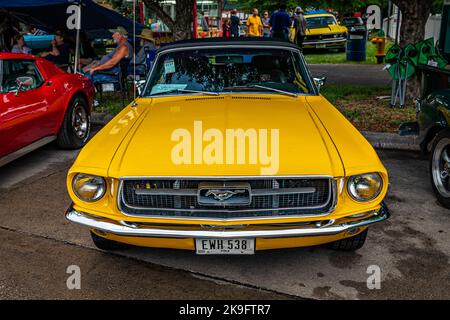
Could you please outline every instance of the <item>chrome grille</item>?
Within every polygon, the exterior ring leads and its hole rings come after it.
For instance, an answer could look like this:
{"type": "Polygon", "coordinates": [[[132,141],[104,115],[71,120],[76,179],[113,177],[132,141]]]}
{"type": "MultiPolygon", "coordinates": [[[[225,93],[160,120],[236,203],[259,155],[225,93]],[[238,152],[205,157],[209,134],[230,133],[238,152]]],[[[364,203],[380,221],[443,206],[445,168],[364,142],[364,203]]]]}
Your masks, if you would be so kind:
{"type": "MultiPolygon", "coordinates": [[[[242,179],[235,178],[225,179],[190,179],[186,178],[160,179],[150,179],[125,179],[121,181],[118,202],[120,210],[127,215],[140,216],[187,217],[221,219],[263,217],[277,217],[297,215],[322,215],[330,212],[333,207],[335,198],[334,189],[334,180],[329,178],[290,178],[270,179],[266,178],[242,179]],[[245,182],[250,186],[251,204],[235,206],[201,205],[198,201],[199,184],[206,181],[229,185],[245,182]]],[[[241,194],[235,197],[245,196],[241,194]]]]}

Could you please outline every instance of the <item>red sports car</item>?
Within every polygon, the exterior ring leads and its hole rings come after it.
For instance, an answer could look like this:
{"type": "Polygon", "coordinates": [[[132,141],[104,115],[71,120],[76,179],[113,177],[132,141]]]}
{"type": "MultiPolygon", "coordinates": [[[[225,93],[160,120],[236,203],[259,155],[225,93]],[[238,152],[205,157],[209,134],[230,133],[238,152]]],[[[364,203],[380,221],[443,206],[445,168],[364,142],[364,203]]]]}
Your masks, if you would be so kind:
{"type": "Polygon", "coordinates": [[[38,57],[20,54],[0,53],[0,166],[9,162],[54,140],[61,148],[74,149],[82,147],[89,138],[90,130],[90,114],[95,90],[91,81],[79,74],[70,74],[63,71],[50,62],[38,57]]]}

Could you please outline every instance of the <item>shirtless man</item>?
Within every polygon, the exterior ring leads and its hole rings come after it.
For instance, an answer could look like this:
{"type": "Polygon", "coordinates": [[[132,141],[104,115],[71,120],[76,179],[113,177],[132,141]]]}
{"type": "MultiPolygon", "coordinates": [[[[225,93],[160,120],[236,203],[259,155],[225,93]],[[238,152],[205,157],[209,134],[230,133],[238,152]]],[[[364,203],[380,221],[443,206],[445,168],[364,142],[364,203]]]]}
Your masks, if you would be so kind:
{"type": "Polygon", "coordinates": [[[112,52],[102,57],[101,61],[94,61],[89,65],[83,68],[83,72],[90,78],[95,82],[98,81],[102,81],[105,75],[101,74],[95,74],[96,71],[106,71],[112,75],[118,74],[120,68],[119,63],[123,58],[131,59],[133,53],[133,49],[127,38],[128,34],[125,28],[119,27],[116,29],[109,30],[113,33],[112,37],[117,46],[112,52]]]}

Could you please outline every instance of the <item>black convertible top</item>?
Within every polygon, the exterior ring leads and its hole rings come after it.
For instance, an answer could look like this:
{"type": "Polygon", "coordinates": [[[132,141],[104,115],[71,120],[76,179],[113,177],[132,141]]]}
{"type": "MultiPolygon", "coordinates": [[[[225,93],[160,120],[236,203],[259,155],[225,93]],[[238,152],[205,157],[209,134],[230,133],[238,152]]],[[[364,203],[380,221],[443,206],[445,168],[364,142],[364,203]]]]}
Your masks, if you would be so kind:
{"type": "Polygon", "coordinates": [[[164,45],[162,45],[158,52],[162,52],[167,50],[185,48],[211,46],[224,47],[232,45],[264,46],[277,46],[300,50],[301,52],[301,48],[295,44],[291,43],[287,41],[277,40],[269,38],[247,38],[244,37],[240,38],[234,38],[230,39],[222,38],[209,38],[203,39],[185,40],[179,41],[164,45]]]}

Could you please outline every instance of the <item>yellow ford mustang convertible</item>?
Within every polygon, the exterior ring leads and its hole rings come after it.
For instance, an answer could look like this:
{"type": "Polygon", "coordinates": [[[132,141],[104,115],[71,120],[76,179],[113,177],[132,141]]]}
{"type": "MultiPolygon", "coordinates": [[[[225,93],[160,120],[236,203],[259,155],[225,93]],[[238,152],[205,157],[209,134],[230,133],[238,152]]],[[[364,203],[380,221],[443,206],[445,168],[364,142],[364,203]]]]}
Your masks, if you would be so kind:
{"type": "Polygon", "coordinates": [[[387,172],[372,147],[335,107],[318,93],[324,79],[312,79],[298,46],[283,42],[245,39],[224,41],[215,39],[175,43],[159,50],[150,74],[139,98],[120,113],[86,145],[69,171],[66,185],[73,203],[66,213],[67,219],[89,228],[95,245],[103,250],[115,250],[131,245],[192,250],[199,254],[252,254],[257,250],[299,247],[326,244],[337,250],[356,250],[364,245],[369,225],[388,219],[389,211],[382,201],[388,189],[387,172]]]}

